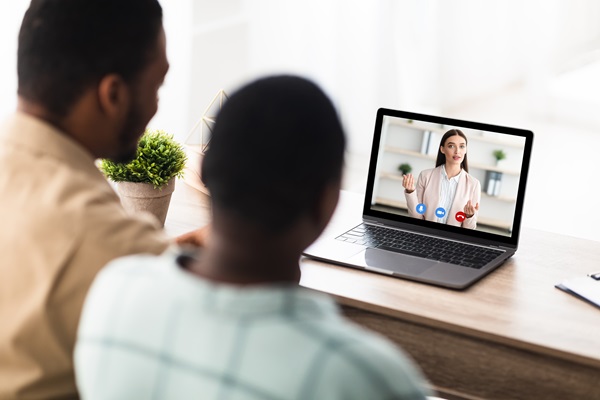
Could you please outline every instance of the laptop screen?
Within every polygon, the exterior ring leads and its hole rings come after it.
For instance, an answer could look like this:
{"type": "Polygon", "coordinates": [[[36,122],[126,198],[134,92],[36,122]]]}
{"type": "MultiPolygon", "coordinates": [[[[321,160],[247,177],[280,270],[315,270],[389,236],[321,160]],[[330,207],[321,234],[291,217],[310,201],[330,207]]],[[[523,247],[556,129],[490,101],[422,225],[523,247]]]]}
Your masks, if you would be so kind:
{"type": "Polygon", "coordinates": [[[387,219],[425,228],[447,231],[485,239],[497,240],[509,244],[517,244],[533,135],[530,131],[493,125],[386,109],[380,109],[377,115],[365,205],[365,215],[387,219]]]}

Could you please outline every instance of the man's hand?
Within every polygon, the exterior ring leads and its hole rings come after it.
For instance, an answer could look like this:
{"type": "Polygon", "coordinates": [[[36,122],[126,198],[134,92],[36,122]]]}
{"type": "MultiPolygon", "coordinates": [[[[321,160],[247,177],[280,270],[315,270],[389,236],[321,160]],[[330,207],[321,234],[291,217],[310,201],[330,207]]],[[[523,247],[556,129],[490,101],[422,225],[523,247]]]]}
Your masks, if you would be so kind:
{"type": "Polygon", "coordinates": [[[174,241],[179,245],[190,245],[198,247],[205,247],[207,240],[211,230],[210,225],[206,225],[206,226],[179,236],[174,241]]]}

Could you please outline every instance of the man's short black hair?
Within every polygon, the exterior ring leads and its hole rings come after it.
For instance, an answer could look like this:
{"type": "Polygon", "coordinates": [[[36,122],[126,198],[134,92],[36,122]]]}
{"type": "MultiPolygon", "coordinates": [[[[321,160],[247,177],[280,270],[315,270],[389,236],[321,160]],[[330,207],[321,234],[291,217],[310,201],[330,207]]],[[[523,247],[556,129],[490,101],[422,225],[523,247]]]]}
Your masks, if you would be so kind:
{"type": "Polygon", "coordinates": [[[113,73],[119,74],[127,82],[132,82],[149,61],[162,25],[162,9],[157,0],[32,0],[23,20],[19,35],[17,70],[18,74],[18,94],[25,99],[41,105],[56,115],[65,116],[70,108],[90,85],[97,84],[103,76],[113,73]]]}
{"type": "Polygon", "coordinates": [[[202,177],[211,194],[213,206],[272,232],[282,231],[303,214],[313,209],[326,186],[340,181],[342,171],[345,147],[344,132],[333,104],[320,88],[306,79],[292,76],[278,76],[260,79],[240,89],[227,100],[217,117],[209,147],[203,160],[202,177]]]}

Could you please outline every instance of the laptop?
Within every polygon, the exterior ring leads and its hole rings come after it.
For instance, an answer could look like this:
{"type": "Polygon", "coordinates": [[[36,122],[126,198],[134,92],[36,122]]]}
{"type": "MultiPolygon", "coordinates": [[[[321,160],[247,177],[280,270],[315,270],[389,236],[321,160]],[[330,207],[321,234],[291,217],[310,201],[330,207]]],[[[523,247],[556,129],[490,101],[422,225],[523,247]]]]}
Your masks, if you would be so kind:
{"type": "Polygon", "coordinates": [[[361,222],[330,236],[324,235],[303,252],[305,256],[353,268],[455,289],[465,289],[498,267],[517,251],[523,206],[533,140],[532,131],[476,122],[381,108],[377,113],[361,222]]]}

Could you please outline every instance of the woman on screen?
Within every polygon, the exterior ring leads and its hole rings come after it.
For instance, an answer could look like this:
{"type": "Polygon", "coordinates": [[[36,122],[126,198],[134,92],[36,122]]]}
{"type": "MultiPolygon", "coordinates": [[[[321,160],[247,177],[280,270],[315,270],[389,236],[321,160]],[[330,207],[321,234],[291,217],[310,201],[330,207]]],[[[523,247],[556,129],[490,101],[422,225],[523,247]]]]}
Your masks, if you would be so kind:
{"type": "Polygon", "coordinates": [[[471,229],[476,229],[477,217],[481,195],[481,187],[480,182],[468,173],[467,152],[467,139],[464,133],[456,128],[445,133],[441,139],[435,168],[422,171],[419,175],[415,188],[414,178],[412,174],[404,174],[402,183],[410,216],[421,219],[471,229]]]}

